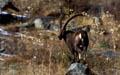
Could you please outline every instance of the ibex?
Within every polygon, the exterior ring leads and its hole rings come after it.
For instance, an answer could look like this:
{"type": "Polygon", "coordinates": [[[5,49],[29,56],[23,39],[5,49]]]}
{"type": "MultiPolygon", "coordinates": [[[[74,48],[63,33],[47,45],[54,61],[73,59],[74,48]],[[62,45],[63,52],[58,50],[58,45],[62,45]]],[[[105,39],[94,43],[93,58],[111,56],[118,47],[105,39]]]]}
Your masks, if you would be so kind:
{"type": "Polygon", "coordinates": [[[64,15],[62,16],[61,17],[59,22],[60,24],[60,35],[59,33],[58,37],[60,40],[64,39],[64,40],[67,45],[69,49],[72,53],[74,56],[74,60],[75,62],[80,60],[78,59],[81,59],[81,55],[84,56],[84,61],[86,57],[86,54],[89,42],[88,35],[86,31],[82,30],[73,31],[71,30],[66,30],[67,25],[69,22],[69,21],[78,16],[84,16],[81,14],[77,14],[73,16],[67,20],[62,29],[62,20],[64,15]]]}

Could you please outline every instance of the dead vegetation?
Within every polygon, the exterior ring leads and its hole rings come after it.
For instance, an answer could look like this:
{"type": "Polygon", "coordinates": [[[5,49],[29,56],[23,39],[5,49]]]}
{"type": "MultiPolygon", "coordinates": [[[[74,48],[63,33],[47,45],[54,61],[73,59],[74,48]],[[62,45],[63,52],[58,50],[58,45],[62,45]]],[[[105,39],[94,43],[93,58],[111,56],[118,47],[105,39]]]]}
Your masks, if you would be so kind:
{"type": "MultiPolygon", "coordinates": [[[[17,75],[64,75],[66,70],[68,67],[70,63],[71,59],[72,56],[67,47],[64,43],[63,41],[59,41],[57,36],[58,32],[53,31],[51,32],[45,30],[29,29],[25,31],[20,31],[21,34],[15,36],[12,32],[11,34],[13,35],[8,36],[4,36],[0,35],[1,38],[2,36],[5,40],[3,44],[0,44],[1,45],[5,46],[6,50],[6,53],[10,54],[14,54],[17,56],[13,57],[4,57],[4,62],[2,59],[0,62],[0,74],[3,75],[8,75],[12,74],[17,75]]],[[[118,75],[120,74],[119,67],[119,57],[109,61],[106,57],[102,57],[101,55],[97,54],[94,55],[94,52],[99,51],[111,49],[117,51],[119,51],[120,47],[120,34],[119,13],[119,9],[118,4],[119,6],[119,1],[113,2],[115,1],[110,0],[109,2],[111,2],[112,6],[105,6],[105,10],[101,12],[100,13],[99,17],[103,20],[103,25],[93,23],[93,17],[97,15],[95,15],[91,14],[88,9],[89,5],[91,6],[91,3],[95,4],[102,3],[104,4],[105,2],[104,0],[98,1],[100,0],[92,0],[88,1],[86,0],[82,0],[82,2],[78,0],[76,2],[73,0],[64,0],[70,4],[71,5],[63,5],[65,6],[64,10],[73,9],[75,10],[71,14],[68,10],[64,13],[70,13],[71,16],[80,10],[82,10],[79,12],[86,10],[88,10],[87,17],[78,17],[71,21],[72,22],[73,21],[78,24],[78,27],[82,25],[90,25],[91,29],[89,33],[89,41],[90,39],[89,49],[88,49],[91,54],[92,54],[93,51],[93,55],[91,55],[90,54],[88,59],[87,60],[89,65],[93,71],[94,72],[99,75],[111,75],[115,74],[118,75]],[[79,6],[78,3],[82,3],[79,6]],[[82,6],[84,8],[79,8],[82,6]],[[68,1],[72,1],[71,3],[68,1]]],[[[58,9],[60,5],[58,0],[52,0],[54,1],[48,0],[12,0],[16,7],[17,7],[22,11],[18,12],[21,13],[25,15],[33,17],[36,16],[47,15],[52,12],[54,12],[58,9]]],[[[90,11],[95,12],[91,8],[90,11]]]]}

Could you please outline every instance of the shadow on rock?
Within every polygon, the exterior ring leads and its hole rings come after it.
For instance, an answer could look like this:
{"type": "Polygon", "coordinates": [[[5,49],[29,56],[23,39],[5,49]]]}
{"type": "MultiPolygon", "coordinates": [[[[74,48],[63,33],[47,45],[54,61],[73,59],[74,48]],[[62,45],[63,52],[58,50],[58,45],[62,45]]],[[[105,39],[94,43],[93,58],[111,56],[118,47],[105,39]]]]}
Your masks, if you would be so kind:
{"type": "Polygon", "coordinates": [[[86,64],[80,63],[73,63],[73,65],[72,63],[68,69],[67,68],[66,75],[95,75],[86,64]]]}
{"type": "Polygon", "coordinates": [[[22,22],[27,20],[27,17],[22,15],[18,15],[13,13],[11,13],[4,11],[0,11],[0,22],[1,26],[3,24],[8,24],[13,22],[22,21],[22,22]]]}

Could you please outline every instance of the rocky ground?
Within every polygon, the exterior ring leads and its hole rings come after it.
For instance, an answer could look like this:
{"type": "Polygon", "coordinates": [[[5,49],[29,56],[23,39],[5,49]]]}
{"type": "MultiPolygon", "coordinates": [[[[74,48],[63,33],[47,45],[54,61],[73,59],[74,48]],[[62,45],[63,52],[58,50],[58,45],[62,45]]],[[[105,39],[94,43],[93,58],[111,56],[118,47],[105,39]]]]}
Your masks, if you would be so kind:
{"type": "MultiPolygon", "coordinates": [[[[59,8],[61,4],[61,2],[54,0],[51,3],[51,0],[30,0],[32,1],[26,0],[12,0],[12,2],[19,10],[20,8],[20,12],[17,12],[10,9],[6,9],[6,11],[11,11],[9,12],[27,16],[30,19],[28,19],[24,22],[18,21],[3,25],[0,25],[0,29],[6,30],[4,32],[0,30],[0,75],[65,75],[65,74],[71,63],[71,60],[72,56],[70,52],[62,39],[62,41],[59,40],[57,36],[59,32],[58,28],[58,18],[55,16],[59,17],[59,8]],[[45,17],[55,12],[58,15],[52,16],[55,18],[45,18],[41,18],[41,15],[45,17]],[[52,26],[49,30],[45,27],[49,25],[50,23],[52,26]]],[[[120,75],[120,45],[120,25],[118,20],[114,19],[114,15],[108,12],[107,12],[102,11],[100,17],[102,20],[102,25],[99,19],[97,21],[96,18],[99,18],[93,15],[85,13],[86,17],[78,17],[73,20],[69,23],[68,29],[72,29],[74,30],[77,28],[84,26],[88,26],[90,27],[90,31],[88,33],[90,42],[88,50],[88,55],[86,60],[86,64],[95,75],[120,75]]],[[[74,13],[65,17],[65,21],[70,16],[76,13],[75,11],[74,13]]],[[[66,12],[67,14],[67,8],[65,8],[66,12]]]]}

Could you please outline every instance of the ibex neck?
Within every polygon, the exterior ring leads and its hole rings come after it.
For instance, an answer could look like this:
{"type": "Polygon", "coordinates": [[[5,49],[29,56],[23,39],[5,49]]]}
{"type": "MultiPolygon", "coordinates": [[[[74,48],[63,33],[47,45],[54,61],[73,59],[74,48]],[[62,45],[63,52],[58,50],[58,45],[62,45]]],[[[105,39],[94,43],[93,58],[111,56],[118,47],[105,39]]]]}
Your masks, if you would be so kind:
{"type": "Polygon", "coordinates": [[[71,31],[66,31],[64,37],[64,39],[65,41],[70,38],[74,36],[71,35],[75,32],[71,31]]]}

